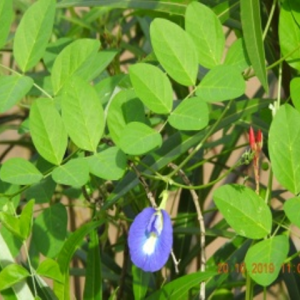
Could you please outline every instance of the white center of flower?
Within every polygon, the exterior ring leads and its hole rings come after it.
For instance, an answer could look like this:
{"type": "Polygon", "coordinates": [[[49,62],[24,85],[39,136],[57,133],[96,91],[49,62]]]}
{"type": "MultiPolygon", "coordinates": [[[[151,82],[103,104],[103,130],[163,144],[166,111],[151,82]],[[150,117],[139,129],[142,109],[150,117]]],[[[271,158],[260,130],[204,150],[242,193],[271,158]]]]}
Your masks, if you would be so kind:
{"type": "Polygon", "coordinates": [[[143,246],[143,252],[148,255],[150,255],[154,252],[155,248],[155,243],[156,245],[157,238],[156,234],[154,234],[152,233],[146,241],[143,246]]]}

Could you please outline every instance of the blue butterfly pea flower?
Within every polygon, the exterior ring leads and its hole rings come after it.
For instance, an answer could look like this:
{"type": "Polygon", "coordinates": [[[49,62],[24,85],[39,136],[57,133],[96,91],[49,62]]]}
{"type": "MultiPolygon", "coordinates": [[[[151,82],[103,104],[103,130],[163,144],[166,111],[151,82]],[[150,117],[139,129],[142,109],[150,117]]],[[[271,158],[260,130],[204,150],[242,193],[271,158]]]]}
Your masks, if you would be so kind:
{"type": "Polygon", "coordinates": [[[137,215],[132,224],[129,231],[128,243],[132,262],[138,267],[147,272],[153,272],[157,271],[163,267],[167,261],[171,252],[173,241],[173,230],[170,217],[164,209],[156,209],[148,207],[143,210],[142,212],[137,215]]]}

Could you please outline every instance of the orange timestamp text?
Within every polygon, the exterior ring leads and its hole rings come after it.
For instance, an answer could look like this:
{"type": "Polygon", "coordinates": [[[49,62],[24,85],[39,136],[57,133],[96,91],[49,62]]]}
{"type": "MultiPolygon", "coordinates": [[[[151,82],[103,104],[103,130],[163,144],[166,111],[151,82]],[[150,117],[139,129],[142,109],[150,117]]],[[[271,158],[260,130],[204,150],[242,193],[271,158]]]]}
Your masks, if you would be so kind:
{"type": "MultiPolygon", "coordinates": [[[[249,272],[253,274],[271,274],[279,270],[277,269],[276,271],[276,267],[274,263],[252,263],[251,265],[251,269],[249,270],[244,262],[240,263],[235,263],[235,264],[231,266],[226,262],[222,262],[217,264],[217,271],[219,274],[230,273],[234,272],[237,273],[244,273],[249,271],[249,272]]],[[[300,263],[296,264],[281,264],[280,269],[281,273],[300,274],[300,263]]]]}

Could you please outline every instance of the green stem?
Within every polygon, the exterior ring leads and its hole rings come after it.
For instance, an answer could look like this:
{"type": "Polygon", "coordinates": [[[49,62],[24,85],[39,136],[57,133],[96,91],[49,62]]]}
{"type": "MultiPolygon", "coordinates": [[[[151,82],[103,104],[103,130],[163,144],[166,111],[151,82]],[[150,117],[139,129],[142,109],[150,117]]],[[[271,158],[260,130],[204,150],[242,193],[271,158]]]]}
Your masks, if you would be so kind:
{"type": "Polygon", "coordinates": [[[263,33],[262,39],[265,40],[268,30],[269,30],[272,19],[273,18],[276,7],[277,0],[273,0],[272,6],[270,12],[266,26],[263,33]]]}
{"type": "Polygon", "coordinates": [[[283,263],[284,264],[286,264],[293,260],[295,258],[299,256],[300,255],[300,251],[298,251],[286,259],[283,263]]]}
{"type": "Polygon", "coordinates": [[[32,84],[46,96],[52,100],[53,100],[53,98],[48,92],[43,89],[38,85],[35,83],[32,84]]]}
{"type": "Polygon", "coordinates": [[[273,173],[271,168],[270,167],[268,182],[265,198],[265,202],[266,204],[270,204],[272,189],[273,177],[273,173]]]}
{"type": "Polygon", "coordinates": [[[168,120],[166,120],[159,129],[158,131],[159,133],[162,132],[162,131],[168,123],[168,120]]]}
{"type": "Polygon", "coordinates": [[[233,170],[243,164],[242,163],[240,160],[239,162],[238,162],[227,170],[224,174],[215,180],[208,183],[208,184],[196,186],[192,186],[185,185],[178,183],[173,180],[168,177],[170,176],[164,176],[158,173],[155,174],[157,175],[142,174],[144,177],[157,180],[162,180],[167,183],[171,185],[186,189],[191,190],[199,190],[204,189],[213,185],[217,183],[222,180],[230,174],[233,170]]]}
{"type": "Polygon", "coordinates": [[[281,93],[282,77],[282,63],[280,63],[279,67],[278,78],[278,82],[277,97],[277,101],[276,112],[279,108],[281,103],[281,93]]]}
{"type": "Polygon", "coordinates": [[[246,273],[246,293],[245,300],[252,300],[253,298],[253,286],[252,281],[249,275],[248,270],[246,273]]]}
{"type": "Polygon", "coordinates": [[[287,54],[280,59],[274,63],[270,65],[266,68],[267,71],[272,69],[284,61],[295,52],[300,49],[300,43],[299,45],[287,54]]]}
{"type": "Polygon", "coordinates": [[[174,182],[172,182],[172,185],[176,185],[175,186],[187,189],[195,190],[199,190],[204,189],[206,188],[214,185],[225,178],[237,167],[241,165],[241,163],[239,162],[232,167],[227,170],[223,175],[216,179],[212,181],[207,184],[198,186],[188,186],[184,185],[174,182]]]}
{"type": "Polygon", "coordinates": [[[37,297],[37,292],[35,280],[34,275],[35,277],[35,271],[33,267],[32,266],[30,258],[28,251],[27,244],[26,246],[26,241],[24,241],[23,244],[25,253],[27,258],[28,264],[32,279],[33,288],[34,292],[34,296],[37,297]]]}
{"type": "MultiPolygon", "coordinates": [[[[19,188],[18,192],[12,194],[8,194],[0,193],[0,196],[6,197],[11,199],[12,198],[20,194],[29,188],[32,185],[25,185],[27,186],[23,186],[20,190],[19,188]]],[[[80,150],[78,149],[77,149],[62,161],[61,165],[62,165],[68,161],[73,156],[80,150]]],[[[57,166],[54,166],[52,167],[44,173],[43,174],[44,178],[47,178],[57,166]]]]}
{"type": "MultiPolygon", "coordinates": [[[[16,75],[20,76],[24,76],[24,74],[22,74],[2,64],[0,64],[0,68],[1,67],[6,70],[7,70],[16,75]]],[[[35,83],[33,83],[34,86],[44,94],[44,95],[53,100],[53,97],[38,85],[35,83]]]]}
{"type": "Polygon", "coordinates": [[[195,169],[205,164],[206,163],[215,163],[212,160],[216,158],[218,158],[228,153],[228,152],[231,153],[236,150],[248,146],[248,143],[247,143],[231,148],[227,149],[218,154],[212,156],[206,159],[199,161],[201,162],[196,163],[193,165],[185,169],[187,173],[194,170],[195,169]]]}

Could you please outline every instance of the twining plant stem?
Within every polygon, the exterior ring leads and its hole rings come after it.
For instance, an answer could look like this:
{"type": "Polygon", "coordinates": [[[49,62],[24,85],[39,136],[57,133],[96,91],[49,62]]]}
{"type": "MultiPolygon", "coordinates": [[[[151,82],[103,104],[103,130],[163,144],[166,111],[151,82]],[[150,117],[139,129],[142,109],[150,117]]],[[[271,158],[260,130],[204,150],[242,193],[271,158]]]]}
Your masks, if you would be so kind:
{"type": "Polygon", "coordinates": [[[263,289],[263,294],[264,300],[267,300],[267,290],[265,286],[263,289]]]}
{"type": "Polygon", "coordinates": [[[191,152],[178,166],[177,169],[173,170],[168,176],[168,178],[170,178],[186,165],[195,154],[201,149],[203,145],[210,136],[214,133],[218,126],[221,121],[226,114],[232,102],[232,100],[230,100],[225,107],[223,111],[219,117],[216,121],[210,128],[207,133],[201,141],[191,152]]]}
{"type": "Polygon", "coordinates": [[[281,104],[281,95],[282,79],[282,62],[280,62],[279,67],[278,78],[278,82],[277,97],[276,110],[279,109],[279,108],[281,104]]]}
{"type": "MultiPolygon", "coordinates": [[[[291,51],[280,59],[274,63],[270,65],[266,68],[267,71],[272,69],[283,62],[284,61],[288,59],[286,58],[289,58],[292,54],[300,49],[300,45],[299,45],[291,51]]],[[[246,79],[248,79],[255,76],[255,74],[252,74],[251,76],[246,79]]]]}
{"type": "Polygon", "coordinates": [[[266,25],[262,36],[262,39],[265,40],[268,30],[269,32],[270,25],[272,21],[274,14],[276,8],[277,0],[273,0],[272,6],[270,11],[266,25]]]}
{"type": "Polygon", "coordinates": [[[269,176],[268,183],[266,191],[265,199],[265,203],[268,204],[270,204],[269,201],[270,203],[272,190],[273,177],[273,173],[271,168],[270,167],[269,176]]]}
{"type": "MultiPolygon", "coordinates": [[[[300,49],[300,45],[294,48],[294,49],[284,56],[282,57],[278,60],[272,64],[266,67],[267,72],[268,71],[271,70],[275,67],[281,64],[282,64],[282,62],[287,60],[291,55],[300,49]]],[[[245,80],[249,80],[251,78],[256,76],[255,73],[250,73],[252,74],[247,75],[249,74],[244,75],[245,80]]]]}
{"type": "Polygon", "coordinates": [[[231,167],[221,176],[213,181],[211,181],[208,183],[203,185],[195,186],[183,185],[172,180],[172,185],[183,188],[191,190],[199,190],[204,189],[213,185],[214,185],[228,176],[232,171],[244,163],[242,161],[238,161],[236,164],[231,167]]]}
{"type": "Polygon", "coordinates": [[[300,251],[298,251],[296,252],[285,260],[283,263],[283,264],[287,264],[295,258],[299,256],[300,255],[300,251]]]}
{"type": "Polygon", "coordinates": [[[28,250],[26,243],[26,241],[24,241],[23,244],[24,249],[28,263],[29,268],[31,275],[33,287],[35,297],[37,297],[38,294],[37,293],[36,285],[34,275],[35,275],[35,271],[33,267],[32,266],[28,250]]]}
{"type": "Polygon", "coordinates": [[[233,153],[233,151],[234,151],[241,148],[244,148],[249,144],[245,143],[244,144],[227,149],[223,151],[222,152],[212,156],[206,159],[204,159],[198,162],[187,168],[186,167],[186,172],[189,172],[203,165],[208,162],[213,164],[214,162],[212,161],[213,159],[218,158],[228,153],[233,153]]]}
{"type": "MultiPolygon", "coordinates": [[[[198,218],[200,231],[200,247],[201,251],[200,266],[200,271],[205,272],[206,267],[206,263],[205,242],[205,227],[204,220],[200,205],[199,204],[199,199],[197,194],[194,189],[190,189],[190,191],[196,210],[198,218]]],[[[183,171],[182,169],[178,169],[178,173],[187,186],[192,187],[193,187],[189,179],[183,171]]],[[[205,281],[200,282],[199,300],[205,300],[205,281]]],[[[174,163],[169,163],[169,165],[172,169],[176,170],[179,168],[174,163]]]]}
{"type": "Polygon", "coordinates": [[[246,291],[245,300],[252,300],[253,298],[253,284],[248,272],[246,272],[246,291]]]}
{"type": "MultiPolygon", "coordinates": [[[[141,174],[142,178],[143,176],[150,179],[158,180],[162,180],[168,184],[178,187],[191,190],[199,190],[204,189],[213,185],[217,183],[227,177],[233,170],[246,163],[242,159],[240,160],[226,171],[224,174],[213,181],[211,181],[208,183],[203,185],[195,186],[189,185],[185,185],[178,183],[172,179],[170,181],[169,176],[165,176],[153,170],[152,170],[155,175],[146,174],[146,173],[141,174]]],[[[147,168],[147,167],[144,163],[143,165],[147,168]]]]}
{"type": "MultiPolygon", "coordinates": [[[[53,97],[38,85],[35,83],[33,83],[34,86],[44,94],[44,95],[53,100],[53,97]]],[[[9,71],[12,73],[13,73],[19,76],[23,76],[22,74],[2,64],[0,64],[0,67],[9,71]]]]}

